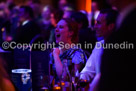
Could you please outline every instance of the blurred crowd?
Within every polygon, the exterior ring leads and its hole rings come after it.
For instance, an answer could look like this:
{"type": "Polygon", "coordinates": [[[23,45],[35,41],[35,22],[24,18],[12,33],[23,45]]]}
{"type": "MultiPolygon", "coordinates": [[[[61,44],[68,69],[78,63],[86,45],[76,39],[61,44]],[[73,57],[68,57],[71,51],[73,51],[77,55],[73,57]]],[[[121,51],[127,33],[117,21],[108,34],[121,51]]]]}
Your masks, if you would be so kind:
{"type": "MultiPolygon", "coordinates": [[[[30,0],[25,3],[21,5],[17,5],[12,1],[14,0],[8,0],[10,1],[0,3],[0,27],[0,35],[1,33],[0,44],[1,44],[5,41],[12,42],[10,41],[14,41],[24,43],[30,43],[33,38],[37,35],[39,34],[42,36],[43,40],[49,41],[50,43],[55,42],[55,39],[54,30],[58,22],[61,18],[71,18],[75,20],[78,24],[79,30],[78,32],[79,36],[79,43],[81,43],[84,48],[84,43],[92,43],[93,47],[94,47],[96,40],[95,35],[95,31],[93,31],[93,28],[95,20],[99,13],[99,10],[97,2],[92,2],[92,9],[93,13],[89,13],[84,10],[78,11],[75,10],[72,5],[66,2],[60,2],[58,8],[54,8],[53,6],[49,5],[44,6],[39,4],[40,3],[35,3],[30,0]],[[28,30],[31,29],[31,31],[28,30]]],[[[94,48],[90,48],[90,51],[88,48],[87,52],[91,53],[91,49],[93,49],[94,48]]]]}
{"type": "MultiPolygon", "coordinates": [[[[58,9],[50,5],[42,6],[41,4],[32,2],[32,0],[28,0],[25,4],[20,5],[16,5],[12,0],[8,0],[10,1],[0,3],[0,52],[12,51],[14,58],[14,68],[31,68],[32,58],[29,59],[29,55],[25,51],[21,52],[20,50],[12,49],[13,48],[4,49],[2,45],[4,41],[10,42],[21,43],[31,43],[29,44],[38,43],[54,43],[59,44],[61,41],[65,44],[70,45],[70,48],[60,48],[60,45],[54,45],[57,48],[49,49],[50,54],[50,58],[49,65],[51,65],[49,74],[55,76],[56,81],[62,80],[63,70],[63,59],[71,60],[74,67],[74,71],[79,71],[80,75],[79,79],[86,80],[89,82],[89,87],[87,91],[123,91],[128,88],[129,80],[132,77],[128,77],[129,71],[133,69],[129,68],[128,65],[133,65],[133,61],[136,55],[135,48],[134,30],[136,30],[135,24],[136,16],[136,0],[120,0],[120,2],[117,0],[106,0],[112,7],[105,9],[100,9],[97,1],[92,1],[91,8],[91,13],[84,10],[77,11],[73,6],[67,2],[59,2],[58,9]],[[116,44],[120,44],[125,41],[133,44],[132,49],[110,48],[105,49],[101,46],[109,43],[116,44]],[[79,42],[81,45],[80,49],[79,47],[71,44],[73,43],[78,44],[79,42]],[[16,58],[21,55],[23,55],[22,58],[27,58],[22,60],[16,58]],[[88,44],[91,44],[90,47],[85,46],[88,44]],[[24,61],[28,59],[30,61],[24,61]]],[[[10,77],[6,75],[6,72],[1,65],[3,60],[0,59],[0,70],[3,75],[0,75],[0,81],[4,81],[0,85],[0,91],[8,91],[5,86],[6,86],[5,79],[11,87],[12,91],[14,91],[10,77]]],[[[32,49],[35,51],[40,50],[37,48],[32,49]]],[[[42,60],[40,65],[43,65],[42,60]]],[[[46,58],[44,59],[40,58],[43,60],[46,60],[46,58]]],[[[68,63],[68,67],[70,66],[68,63]]]]}

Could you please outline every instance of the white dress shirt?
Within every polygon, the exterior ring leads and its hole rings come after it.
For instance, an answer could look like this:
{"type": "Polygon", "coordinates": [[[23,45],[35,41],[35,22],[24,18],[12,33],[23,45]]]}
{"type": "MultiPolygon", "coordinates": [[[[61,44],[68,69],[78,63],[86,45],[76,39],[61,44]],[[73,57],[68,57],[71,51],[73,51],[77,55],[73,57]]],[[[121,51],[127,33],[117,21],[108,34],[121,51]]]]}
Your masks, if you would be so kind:
{"type": "Polygon", "coordinates": [[[94,78],[96,74],[100,73],[100,62],[101,64],[100,60],[101,62],[101,57],[103,52],[103,48],[102,45],[104,44],[104,40],[102,40],[98,42],[97,41],[95,47],[92,52],[92,53],[87,61],[87,62],[85,66],[81,72],[80,75],[81,73],[80,78],[80,79],[84,79],[89,81],[94,78]]]}

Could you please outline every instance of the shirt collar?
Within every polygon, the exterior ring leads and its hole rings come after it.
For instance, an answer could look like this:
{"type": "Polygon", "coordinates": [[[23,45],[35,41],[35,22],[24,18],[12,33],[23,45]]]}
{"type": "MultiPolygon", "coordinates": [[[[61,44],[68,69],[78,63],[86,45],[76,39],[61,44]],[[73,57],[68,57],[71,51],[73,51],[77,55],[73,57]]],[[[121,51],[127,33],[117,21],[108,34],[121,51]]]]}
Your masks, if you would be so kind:
{"type": "Polygon", "coordinates": [[[26,25],[29,21],[30,20],[27,20],[23,22],[22,25],[22,26],[26,25]]]}

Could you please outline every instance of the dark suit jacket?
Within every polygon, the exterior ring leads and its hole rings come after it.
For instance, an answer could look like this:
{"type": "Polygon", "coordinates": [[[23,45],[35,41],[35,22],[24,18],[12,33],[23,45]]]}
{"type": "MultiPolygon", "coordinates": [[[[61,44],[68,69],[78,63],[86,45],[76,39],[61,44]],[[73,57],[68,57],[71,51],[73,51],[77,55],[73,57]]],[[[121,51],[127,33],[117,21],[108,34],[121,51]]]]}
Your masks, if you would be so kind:
{"type": "MultiPolygon", "coordinates": [[[[15,39],[16,43],[27,43],[29,44],[34,37],[38,34],[39,34],[40,30],[40,29],[37,24],[33,21],[29,21],[28,23],[23,26],[19,27],[17,30],[17,34],[15,38],[17,39],[15,39]]],[[[14,54],[14,68],[30,68],[30,63],[29,65],[30,61],[30,53],[29,48],[28,48],[24,50],[22,49],[24,48],[18,49],[20,48],[16,48],[16,50],[15,48],[13,52],[14,54]]]]}
{"type": "Polygon", "coordinates": [[[117,43],[120,44],[124,42],[125,42],[125,49],[105,49],[102,57],[101,70],[101,75],[100,86],[99,91],[132,91],[130,90],[132,87],[132,82],[129,81],[134,81],[133,73],[130,72],[136,71],[132,68],[135,63],[134,62],[136,59],[136,37],[135,39],[136,35],[135,33],[136,29],[136,8],[134,8],[125,18],[122,23],[119,29],[114,33],[110,37],[106,42],[107,44],[109,43],[113,43],[113,44],[117,43]],[[129,49],[126,45],[130,43],[134,44],[133,45],[133,48],[132,45],[129,49]],[[130,66],[132,67],[129,67],[130,66]]]}
{"type": "Polygon", "coordinates": [[[17,34],[15,38],[16,42],[19,43],[30,43],[30,42],[32,39],[33,38],[38,34],[39,34],[41,30],[40,29],[37,24],[33,21],[29,21],[26,25],[22,26],[17,29],[17,34]]]}

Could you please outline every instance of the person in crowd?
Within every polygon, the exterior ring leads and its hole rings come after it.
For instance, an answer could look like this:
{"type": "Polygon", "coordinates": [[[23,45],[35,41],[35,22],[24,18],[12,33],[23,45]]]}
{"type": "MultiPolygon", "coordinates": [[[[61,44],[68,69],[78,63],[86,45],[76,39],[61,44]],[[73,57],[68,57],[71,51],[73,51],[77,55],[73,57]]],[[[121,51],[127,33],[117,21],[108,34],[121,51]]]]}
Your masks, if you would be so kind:
{"type": "Polygon", "coordinates": [[[69,17],[73,14],[71,13],[74,13],[74,8],[70,5],[68,4],[64,6],[63,9],[64,15],[63,13],[63,18],[71,18],[69,17]]]}
{"type": "Polygon", "coordinates": [[[41,32],[39,27],[37,23],[33,20],[34,18],[33,12],[32,8],[31,8],[28,6],[21,6],[19,10],[20,14],[19,12],[19,17],[20,25],[17,30],[16,32],[17,32],[15,39],[16,42],[19,43],[30,43],[30,42],[32,39],[34,37],[41,32]]]}
{"type": "Polygon", "coordinates": [[[15,91],[15,88],[9,77],[9,76],[5,69],[3,65],[4,63],[1,57],[0,58],[0,91],[15,91]]]}
{"type": "Polygon", "coordinates": [[[91,53],[93,48],[94,48],[96,40],[95,32],[94,32],[89,28],[88,27],[88,20],[86,15],[80,12],[76,12],[72,14],[71,17],[71,18],[77,22],[78,23],[79,33],[79,43],[81,43],[82,47],[82,49],[86,51],[87,54],[88,52],[88,57],[89,57],[91,53]],[[91,44],[90,48],[85,45],[86,44],[91,44]]]}
{"type": "Polygon", "coordinates": [[[78,40],[78,27],[76,23],[76,22],[69,18],[64,18],[60,20],[57,25],[55,31],[56,43],[58,43],[59,47],[60,48],[54,48],[53,53],[51,55],[51,59],[50,63],[53,64],[53,68],[56,79],[59,79],[61,77],[62,73],[63,63],[63,59],[68,59],[68,58],[72,59],[72,63],[74,63],[74,69],[79,71],[80,72],[84,66],[85,62],[86,64],[87,57],[83,51],[82,49],[78,48],[78,46],[76,44],[78,40]],[[68,46],[66,47],[65,45],[69,45],[69,48],[68,46]]]}
{"type": "Polygon", "coordinates": [[[13,40],[14,38],[15,40],[16,32],[17,27],[18,29],[19,23],[18,25],[19,17],[19,8],[20,7],[16,6],[12,8],[10,15],[10,19],[11,25],[10,30],[10,34],[13,40]]]}
{"type": "Polygon", "coordinates": [[[58,3],[58,7],[60,10],[64,10],[63,9],[65,6],[66,4],[67,6],[68,2],[67,0],[59,0],[58,3]]]}
{"type": "Polygon", "coordinates": [[[4,22],[1,28],[2,28],[2,31],[4,28],[4,31],[2,35],[3,37],[3,39],[0,39],[1,40],[10,42],[11,40],[12,42],[13,37],[11,33],[12,30],[14,25],[17,23],[15,21],[14,24],[12,18],[13,20],[12,16],[13,17],[12,15],[14,11],[13,10],[15,6],[15,2],[14,4],[13,0],[7,0],[6,2],[2,4],[1,2],[0,5],[0,13],[2,9],[3,11],[4,12],[0,14],[1,17],[1,14],[5,13],[4,14],[4,19],[3,17],[4,21],[4,22]]]}
{"type": "Polygon", "coordinates": [[[47,5],[48,6],[43,7],[42,14],[42,20],[43,24],[48,26],[49,25],[51,24],[51,19],[50,21],[51,17],[51,13],[53,12],[53,8],[51,6],[47,5]]]}
{"type": "Polygon", "coordinates": [[[98,16],[97,21],[96,19],[96,23],[94,27],[94,28],[96,32],[96,36],[99,37],[104,37],[104,40],[103,40],[96,42],[95,48],[93,49],[92,53],[89,58],[85,66],[81,72],[81,74],[80,79],[84,79],[89,81],[90,82],[96,77],[98,78],[97,74],[98,76],[100,73],[101,55],[102,57],[103,51],[103,45],[105,41],[111,34],[114,31],[115,27],[115,22],[118,15],[118,12],[114,10],[110,9],[104,9],[102,10],[101,10],[99,15],[98,16]]]}
{"type": "Polygon", "coordinates": [[[33,9],[35,20],[36,21],[40,21],[41,17],[42,8],[40,4],[38,3],[34,3],[29,6],[33,9]]]}
{"type": "Polygon", "coordinates": [[[6,4],[4,3],[0,3],[0,43],[2,43],[4,41],[11,41],[10,32],[10,28],[11,24],[9,18],[9,9],[8,9],[6,4]]]}
{"type": "Polygon", "coordinates": [[[97,18],[100,12],[98,2],[96,1],[92,1],[91,8],[92,10],[88,15],[89,26],[90,28],[94,27],[95,21],[97,18]]]}
{"type": "Polygon", "coordinates": [[[106,49],[104,50],[101,62],[101,75],[100,79],[99,90],[97,91],[120,91],[133,90],[134,87],[133,86],[135,81],[134,80],[135,76],[133,74],[129,74],[131,70],[131,72],[133,72],[135,71],[134,64],[135,66],[136,54],[135,44],[136,45],[135,39],[135,35],[136,25],[135,20],[136,22],[136,1],[134,0],[113,0],[107,0],[111,5],[116,7],[120,12],[116,23],[117,27],[115,33],[112,34],[106,42],[106,43],[118,44],[120,45],[121,43],[126,42],[129,44],[131,43],[131,46],[129,46],[129,49],[126,45],[124,48],[120,48],[116,49],[117,48],[111,49],[106,49]]]}
{"type": "Polygon", "coordinates": [[[42,17],[40,21],[38,22],[41,29],[41,33],[43,37],[46,41],[49,41],[50,35],[51,30],[55,28],[54,27],[51,23],[51,14],[53,11],[54,10],[51,6],[47,5],[48,6],[43,7],[42,13],[42,17]]]}
{"type": "MultiPolygon", "coordinates": [[[[19,10],[19,17],[20,25],[17,29],[16,31],[16,35],[14,40],[17,46],[19,44],[23,45],[24,43],[26,44],[30,44],[30,43],[34,37],[38,35],[38,33],[39,35],[41,31],[38,25],[34,20],[34,17],[32,8],[31,8],[28,6],[21,6],[19,10]]],[[[23,46],[19,48],[18,47],[12,48],[13,52],[14,62],[14,68],[31,68],[30,59],[30,48],[26,46],[23,46]],[[23,48],[26,48],[26,50],[23,50],[23,48]]],[[[35,47],[33,48],[31,49],[38,49],[35,47]]]]}
{"type": "Polygon", "coordinates": [[[0,8],[0,22],[1,20],[0,25],[0,44],[2,44],[2,43],[5,39],[6,35],[5,32],[7,31],[4,31],[4,25],[6,21],[5,18],[6,15],[3,9],[0,8]],[[3,32],[2,30],[3,28],[3,32]]]}

